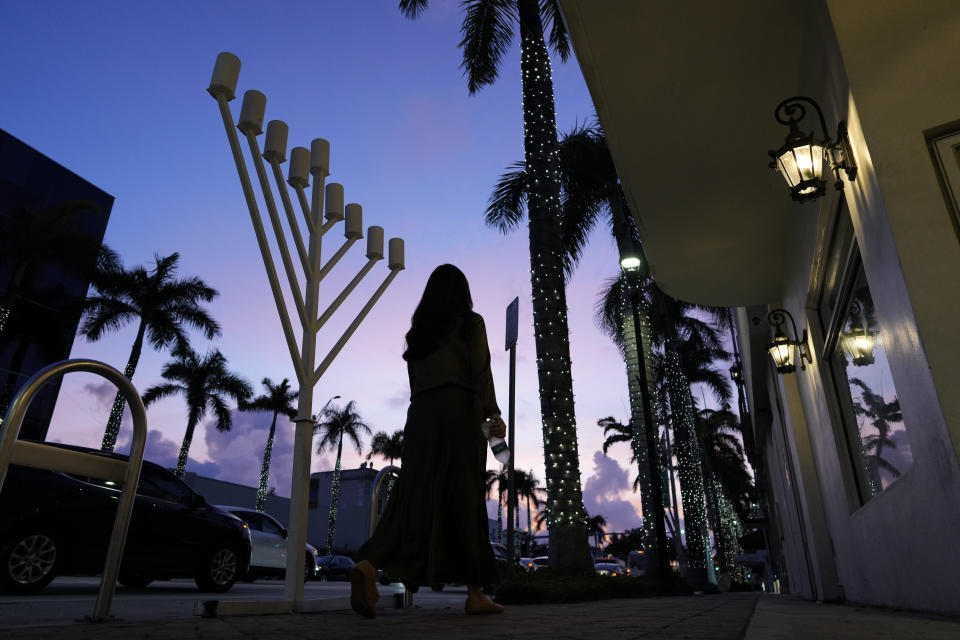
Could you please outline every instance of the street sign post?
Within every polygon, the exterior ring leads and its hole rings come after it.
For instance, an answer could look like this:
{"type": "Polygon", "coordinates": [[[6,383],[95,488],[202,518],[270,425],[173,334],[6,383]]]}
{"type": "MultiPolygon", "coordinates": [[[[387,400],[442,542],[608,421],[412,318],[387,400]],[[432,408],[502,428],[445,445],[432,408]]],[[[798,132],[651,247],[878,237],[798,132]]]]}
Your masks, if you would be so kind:
{"type": "Polygon", "coordinates": [[[514,522],[517,505],[514,474],[516,450],[515,445],[515,390],[516,348],[518,329],[519,298],[515,297],[506,310],[505,347],[510,353],[508,416],[508,444],[511,454],[508,466],[508,499],[507,516],[508,520],[507,537],[507,558],[509,570],[512,572],[515,565],[514,522]]]}

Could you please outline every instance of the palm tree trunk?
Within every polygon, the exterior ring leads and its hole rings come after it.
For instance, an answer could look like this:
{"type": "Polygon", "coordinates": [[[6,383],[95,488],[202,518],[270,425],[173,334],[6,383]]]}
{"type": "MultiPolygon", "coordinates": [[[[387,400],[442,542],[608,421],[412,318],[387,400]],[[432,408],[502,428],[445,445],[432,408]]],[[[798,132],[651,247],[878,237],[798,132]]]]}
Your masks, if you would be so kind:
{"type": "Polygon", "coordinates": [[[13,309],[22,287],[22,283],[26,270],[29,265],[29,261],[21,261],[15,269],[2,298],[0,298],[0,335],[2,335],[7,321],[12,313],[13,309]]]}
{"type": "MultiPolygon", "coordinates": [[[[117,391],[108,419],[107,425],[100,449],[106,452],[112,452],[115,448],[125,406],[125,398],[122,393],[117,391]]],[[[141,355],[144,337],[147,326],[145,319],[141,319],[137,335],[123,374],[131,381],[141,355]]]]}
{"type": "MultiPolygon", "coordinates": [[[[652,499],[648,450],[645,434],[646,428],[643,407],[643,394],[650,392],[643,388],[638,353],[638,343],[633,314],[628,296],[621,296],[621,315],[630,407],[631,411],[630,425],[632,434],[631,446],[638,465],[640,482],[639,486],[642,508],[645,549],[649,550],[655,548],[656,541],[654,537],[652,499]]],[[[621,284],[625,293],[630,286],[625,276],[621,275],[621,284]]]]}
{"type": "Polygon", "coordinates": [[[188,458],[188,454],[192,441],[196,425],[199,421],[199,416],[193,411],[191,411],[189,417],[186,431],[178,457],[177,465],[174,473],[178,477],[183,477],[188,458]]]}
{"type": "Polygon", "coordinates": [[[521,63],[525,140],[525,159],[527,179],[533,312],[543,433],[551,566],[567,572],[592,571],[585,527],[586,515],[583,504],[571,377],[562,247],[559,172],[553,88],[549,56],[543,36],[538,0],[518,0],[521,41],[521,63]]]}
{"type": "Polygon", "coordinates": [[[499,481],[498,483],[498,500],[497,523],[497,542],[501,545],[503,542],[503,492],[502,488],[499,488],[499,481]]]}
{"type": "MultiPolygon", "coordinates": [[[[23,366],[30,345],[30,341],[27,337],[21,336],[17,343],[11,358],[5,384],[0,391],[0,423],[2,421],[7,409],[15,394],[19,389],[22,384],[20,378],[26,378],[23,372],[23,366]]],[[[25,436],[23,430],[20,437],[31,437],[25,436]]]]}
{"type": "Polygon", "coordinates": [[[667,361],[668,393],[673,421],[679,471],[681,497],[684,509],[684,526],[686,537],[686,551],[688,570],[688,579],[696,583],[706,583],[709,573],[707,547],[706,518],[703,476],[698,444],[694,430],[693,405],[688,381],[684,373],[677,348],[675,331],[669,318],[666,323],[669,333],[666,354],[667,361]]]}
{"type": "Polygon", "coordinates": [[[529,556],[532,547],[532,543],[533,539],[532,534],[531,506],[530,497],[528,496],[526,500],[527,520],[527,552],[529,556]]]}
{"type": "Polygon", "coordinates": [[[278,413],[274,412],[265,449],[260,472],[258,491],[256,497],[256,511],[264,512],[266,496],[268,489],[268,485],[273,443],[275,434],[275,430],[278,413]]]}
{"type": "Polygon", "coordinates": [[[333,548],[338,506],[340,494],[340,476],[343,433],[341,432],[338,443],[337,456],[331,482],[331,502],[329,512],[327,544],[327,555],[333,555],[333,548]]]}

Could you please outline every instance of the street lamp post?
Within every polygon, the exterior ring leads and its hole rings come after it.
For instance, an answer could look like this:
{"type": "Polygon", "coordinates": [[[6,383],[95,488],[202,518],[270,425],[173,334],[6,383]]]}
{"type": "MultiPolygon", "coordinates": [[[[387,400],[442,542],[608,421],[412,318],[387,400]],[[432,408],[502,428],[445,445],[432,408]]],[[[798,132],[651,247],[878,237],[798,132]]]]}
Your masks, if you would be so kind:
{"type": "Polygon", "coordinates": [[[404,246],[401,238],[389,239],[389,273],[378,288],[321,362],[317,366],[316,341],[318,331],[383,255],[384,233],[382,227],[372,226],[367,229],[367,262],[323,313],[319,313],[319,283],[356,242],[363,237],[362,210],[359,204],[351,203],[344,206],[343,187],[337,183],[324,184],[329,172],[329,142],[320,138],[312,140],[310,148],[296,147],[291,150],[288,176],[285,185],[280,167],[286,160],[288,126],[277,119],[268,123],[263,151],[257,139],[262,132],[266,101],[265,95],[252,89],[244,94],[239,121],[236,128],[228,104],[234,98],[241,62],[234,54],[225,52],[218,55],[208,91],[217,101],[281,323],[283,332],[299,384],[291,489],[287,563],[283,607],[295,610],[304,610],[303,593],[304,554],[293,551],[305,548],[306,541],[309,480],[314,419],[312,415],[313,390],[319,380],[392,281],[404,267],[404,246]],[[302,338],[298,346],[282,288],[237,133],[237,129],[245,135],[287,281],[289,294],[302,330],[302,338]],[[339,221],[344,221],[345,241],[325,264],[321,263],[321,238],[339,221]],[[296,252],[292,259],[264,160],[273,176],[296,252]],[[295,192],[307,233],[305,242],[288,186],[295,192]],[[312,192],[309,202],[305,191],[312,177],[312,192]],[[301,294],[301,276],[305,283],[301,294]]]}
{"type": "Polygon", "coordinates": [[[659,460],[659,449],[657,439],[658,428],[653,416],[650,399],[644,350],[644,344],[640,321],[640,282],[649,269],[641,248],[630,241],[619,242],[621,264],[630,292],[630,301],[637,352],[639,385],[641,389],[641,395],[650,484],[650,489],[656,546],[655,564],[658,579],[664,583],[671,578],[664,517],[663,489],[661,480],[659,460]]]}

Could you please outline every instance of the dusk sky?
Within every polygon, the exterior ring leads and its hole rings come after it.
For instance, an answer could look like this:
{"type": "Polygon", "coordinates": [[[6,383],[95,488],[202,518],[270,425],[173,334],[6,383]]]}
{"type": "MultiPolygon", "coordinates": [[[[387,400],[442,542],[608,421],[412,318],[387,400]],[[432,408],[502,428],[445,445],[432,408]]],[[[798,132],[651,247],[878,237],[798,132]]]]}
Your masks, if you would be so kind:
{"type": "MultiPolygon", "coordinates": [[[[457,1],[434,1],[418,21],[404,19],[393,0],[357,0],[349,2],[5,2],[0,9],[0,127],[116,197],[105,239],[130,267],[176,251],[181,253],[181,275],[198,275],[221,293],[209,308],[224,330],[213,343],[194,336],[195,350],[221,349],[231,366],[262,391],[260,379],[295,378],[216,104],[206,92],[217,53],[229,50],[242,60],[237,99],[230,105],[237,118],[243,91],[256,88],[267,95],[266,120],[282,119],[290,126],[289,146],[307,146],[317,136],[331,141],[331,181],[344,184],[347,201],[363,204],[364,226],[382,225],[386,236],[405,239],[407,265],[316,387],[314,405],[317,410],[334,394],[353,401],[375,431],[403,428],[409,392],[402,354],[404,333],[431,269],[446,261],[460,267],[470,280],[476,309],[487,322],[499,403],[507,411],[508,357],[503,347],[506,305],[520,296],[517,386],[517,465],[543,478],[542,440],[531,314],[527,225],[508,237],[484,226],[483,213],[493,184],[507,165],[523,158],[519,53],[516,43],[506,58],[497,83],[470,97],[459,64],[461,10],[457,1]]],[[[624,422],[629,414],[625,366],[611,342],[594,326],[594,305],[604,280],[618,272],[616,250],[607,230],[596,231],[567,292],[581,470],[587,510],[605,516],[612,531],[639,525],[639,502],[629,489],[635,473],[625,444],[611,450],[611,460],[598,453],[603,439],[597,420],[609,414],[624,422]]],[[[263,414],[237,414],[233,433],[220,434],[205,420],[193,440],[189,469],[254,487],[270,418],[263,414]]],[[[99,447],[113,392],[92,375],[72,374],[65,381],[48,437],[54,440],[99,447]]],[[[177,396],[149,408],[148,459],[172,465],[186,425],[184,400],[177,396]]],[[[594,116],[594,109],[576,61],[554,65],[558,129],[563,131],[594,116]]],[[[322,358],[388,272],[383,260],[320,333],[318,353],[322,358]]],[[[77,338],[71,355],[99,359],[122,370],[135,335],[135,325],[91,343],[77,338]]],[[[279,428],[270,481],[280,495],[289,495],[292,423],[279,428]]],[[[321,310],[365,262],[363,241],[355,246],[321,286],[321,310]]],[[[171,356],[146,347],[133,380],[140,391],[160,381],[160,368],[171,356]]],[[[325,237],[324,256],[330,256],[343,240],[341,224],[325,237]]],[[[333,455],[315,455],[313,470],[332,469],[333,455]]],[[[364,458],[348,450],[343,466],[357,467],[364,458]]],[[[127,420],[120,441],[130,440],[127,420]]]]}

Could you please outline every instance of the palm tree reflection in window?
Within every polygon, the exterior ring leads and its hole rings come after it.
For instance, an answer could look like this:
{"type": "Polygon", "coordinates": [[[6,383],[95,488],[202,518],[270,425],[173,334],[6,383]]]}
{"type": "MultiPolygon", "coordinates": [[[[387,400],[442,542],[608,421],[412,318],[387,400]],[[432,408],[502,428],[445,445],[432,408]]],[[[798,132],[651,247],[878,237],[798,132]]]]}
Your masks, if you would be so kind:
{"type": "Polygon", "coordinates": [[[859,479],[862,501],[868,500],[885,489],[905,472],[912,462],[909,442],[906,437],[903,415],[891,373],[874,304],[863,269],[860,267],[853,284],[850,301],[839,329],[838,343],[833,356],[834,372],[842,383],[840,389],[846,388],[847,424],[852,456],[860,470],[859,479]]]}
{"type": "Polygon", "coordinates": [[[860,398],[854,401],[852,407],[854,412],[858,417],[858,430],[860,434],[862,454],[872,492],[876,494],[885,486],[881,484],[880,469],[885,470],[895,479],[901,476],[900,470],[892,463],[882,457],[884,448],[897,450],[897,443],[891,438],[892,424],[904,422],[898,398],[887,402],[883,396],[874,392],[860,378],[851,378],[849,382],[860,389],[860,398]],[[864,435],[862,429],[864,420],[868,421],[877,432],[864,435]]]}

